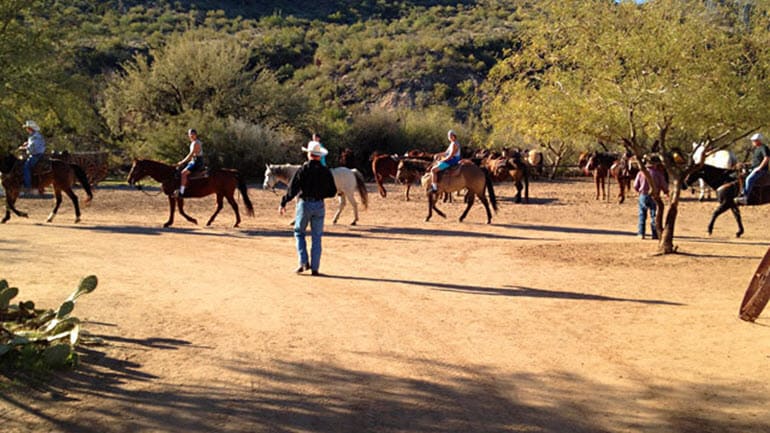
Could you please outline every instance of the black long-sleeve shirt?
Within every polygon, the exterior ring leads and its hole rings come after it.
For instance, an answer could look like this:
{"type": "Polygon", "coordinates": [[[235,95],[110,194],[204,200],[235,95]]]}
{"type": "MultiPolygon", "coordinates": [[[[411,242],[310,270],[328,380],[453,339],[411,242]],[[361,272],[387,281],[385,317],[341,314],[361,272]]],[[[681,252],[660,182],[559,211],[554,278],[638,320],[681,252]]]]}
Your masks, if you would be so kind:
{"type": "Polygon", "coordinates": [[[302,165],[290,180],[288,190],[281,200],[281,206],[283,207],[297,195],[302,199],[308,201],[316,201],[335,196],[337,191],[331,171],[317,160],[310,160],[302,165]]]}

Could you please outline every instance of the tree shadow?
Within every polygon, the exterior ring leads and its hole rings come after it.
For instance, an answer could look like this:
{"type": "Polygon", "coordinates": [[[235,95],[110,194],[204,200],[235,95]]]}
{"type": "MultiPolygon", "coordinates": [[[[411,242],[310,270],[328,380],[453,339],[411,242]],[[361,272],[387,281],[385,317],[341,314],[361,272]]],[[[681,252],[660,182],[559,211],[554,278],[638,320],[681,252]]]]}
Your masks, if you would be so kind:
{"type": "MultiPolygon", "coordinates": [[[[488,239],[517,240],[525,240],[530,238],[516,236],[504,235],[474,231],[451,230],[436,228],[432,229],[428,229],[409,227],[388,227],[376,226],[372,227],[363,228],[362,231],[367,231],[375,234],[402,235],[431,236],[466,237],[488,239]]],[[[537,238],[540,240],[547,241],[552,239],[537,238]]],[[[491,226],[498,226],[496,223],[491,226]]]]}
{"type": "Polygon", "coordinates": [[[553,291],[508,285],[504,288],[476,286],[446,283],[399,279],[375,278],[356,276],[348,276],[329,274],[321,274],[325,278],[346,280],[367,281],[381,283],[406,284],[427,287],[436,290],[494,296],[524,297],[600,301],[629,302],[648,304],[672,306],[681,306],[686,305],[677,302],[658,300],[619,298],[607,296],[566,291],[553,291]]]}
{"type": "MultiPolygon", "coordinates": [[[[482,365],[455,364],[387,353],[356,353],[362,359],[370,359],[369,365],[399,365],[400,374],[341,366],[335,362],[268,360],[255,368],[251,362],[212,358],[211,362],[228,372],[229,382],[175,384],[141,372],[141,365],[104,356],[55,381],[47,392],[29,398],[3,392],[0,399],[15,411],[22,411],[27,423],[18,416],[8,418],[3,425],[12,431],[26,427],[70,433],[96,433],[154,431],[183,431],[188,433],[273,431],[278,432],[332,432],[336,433],[389,432],[437,433],[462,432],[558,432],[589,433],[619,431],[674,431],[683,433],[769,431],[770,422],[763,417],[738,417],[733,414],[761,411],[770,401],[745,392],[745,384],[670,382],[662,386],[640,381],[631,387],[598,382],[577,374],[556,371],[537,374],[500,370],[482,365]]],[[[628,376],[639,376],[639,372],[630,369],[628,376]]]]}
{"type": "Polygon", "coordinates": [[[542,231],[546,232],[569,233],[597,235],[616,235],[634,237],[637,235],[629,230],[622,231],[618,230],[597,229],[582,227],[570,227],[558,226],[536,225],[512,224],[498,224],[499,227],[521,230],[542,231]]]}

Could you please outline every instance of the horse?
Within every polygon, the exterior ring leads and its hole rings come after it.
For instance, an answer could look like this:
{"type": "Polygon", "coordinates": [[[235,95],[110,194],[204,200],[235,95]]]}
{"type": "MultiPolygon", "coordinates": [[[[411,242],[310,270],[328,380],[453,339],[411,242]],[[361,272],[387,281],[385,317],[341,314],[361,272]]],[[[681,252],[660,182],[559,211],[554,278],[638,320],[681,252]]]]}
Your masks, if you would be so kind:
{"type": "MultiPolygon", "coordinates": [[[[718,216],[728,210],[731,210],[739,228],[736,237],[740,237],[744,232],[744,230],[739,209],[734,200],[739,194],[741,189],[739,180],[735,179],[735,171],[733,170],[720,168],[709,165],[703,165],[702,167],[686,176],[683,183],[684,188],[692,184],[695,180],[700,179],[704,180],[707,185],[715,190],[719,204],[713,213],[707,229],[709,235],[712,235],[714,224],[718,216]]],[[[759,190],[761,188],[758,184],[755,189],[759,190]]]]}
{"type": "Polygon", "coordinates": [[[491,175],[488,170],[469,162],[461,162],[459,166],[448,169],[440,173],[437,182],[438,191],[433,191],[431,185],[431,173],[426,173],[421,180],[422,185],[426,190],[428,198],[428,214],[425,221],[429,221],[434,211],[443,218],[447,217],[436,206],[440,194],[453,192],[468,189],[465,198],[467,206],[459,219],[461,223],[468,213],[477,195],[485,208],[487,216],[487,224],[491,223],[492,215],[489,205],[497,212],[498,208],[491,175]],[[485,187],[489,194],[489,200],[485,194],[485,187]],[[451,170],[458,170],[458,172],[447,172],[451,170]]]}
{"type": "Polygon", "coordinates": [[[406,158],[401,160],[400,160],[397,167],[396,178],[398,182],[403,184],[406,186],[405,193],[406,201],[409,201],[409,194],[412,184],[421,179],[431,165],[431,161],[427,161],[419,158],[406,158]]]}
{"type": "Polygon", "coordinates": [[[625,201],[625,191],[630,189],[630,182],[638,171],[638,167],[634,168],[628,158],[613,153],[593,151],[581,153],[578,164],[582,167],[585,174],[592,173],[596,189],[596,194],[595,199],[599,200],[601,191],[601,197],[603,200],[608,199],[608,184],[607,180],[608,176],[614,177],[617,181],[619,185],[618,203],[621,204],[625,201]]]}
{"type": "MultiPolygon", "coordinates": [[[[79,223],[81,215],[78,198],[71,188],[76,179],[87,193],[85,204],[89,204],[93,197],[89,181],[84,170],[77,165],[56,159],[40,159],[33,171],[33,184],[41,191],[49,185],[54,187],[55,204],[45,222],[52,222],[62,202],[62,190],[66,193],[72,202],[75,210],[75,223],[79,223]]],[[[10,218],[10,211],[21,217],[28,217],[27,213],[20,211],[15,207],[15,203],[19,196],[23,183],[23,161],[10,154],[3,158],[0,164],[0,180],[5,191],[6,205],[6,212],[0,223],[6,223],[10,218]]]]}
{"type": "Polygon", "coordinates": [[[396,155],[390,155],[384,154],[382,155],[374,155],[372,158],[372,169],[375,180],[377,184],[379,193],[383,197],[387,197],[387,192],[382,183],[388,178],[396,178],[396,175],[399,157],[396,155]]]}
{"type": "Polygon", "coordinates": [[[205,225],[209,227],[223,207],[223,199],[227,199],[235,214],[236,221],[233,227],[238,227],[241,221],[239,209],[234,197],[236,187],[240,191],[248,216],[254,216],[253,206],[248,196],[248,188],[238,170],[224,168],[210,171],[207,176],[191,176],[183,197],[176,197],[175,192],[178,188],[180,183],[179,174],[175,166],[148,159],[134,159],[127,180],[128,184],[134,186],[145,177],[150,177],[161,184],[161,191],[168,197],[169,205],[169,217],[162,227],[167,228],[173,224],[175,208],[178,204],[179,213],[190,222],[197,224],[197,220],[184,212],[184,198],[200,198],[216,193],[217,208],[205,225]]]}
{"type": "Polygon", "coordinates": [[[543,175],[544,167],[544,160],[543,155],[541,151],[536,149],[531,149],[524,151],[526,161],[529,166],[534,169],[530,172],[534,177],[538,177],[543,175]]]}
{"type": "MultiPolygon", "coordinates": [[[[365,210],[368,205],[368,194],[363,176],[358,170],[345,167],[336,167],[331,170],[337,190],[339,207],[333,218],[333,224],[336,224],[341,213],[346,203],[346,199],[349,199],[353,207],[354,218],[350,225],[356,225],[358,218],[358,206],[354,194],[357,189],[365,210]]],[[[288,185],[295,172],[301,167],[300,165],[284,164],[266,164],[266,169],[264,177],[263,189],[273,189],[278,182],[288,185]]]]}
{"type": "Polygon", "coordinates": [[[75,164],[81,167],[85,172],[89,180],[90,185],[94,187],[107,177],[109,168],[108,163],[109,153],[102,151],[70,152],[66,150],[62,151],[53,151],[52,158],[62,160],[66,162],[75,164]]]}
{"type": "MultiPolygon", "coordinates": [[[[725,149],[716,151],[705,156],[706,146],[701,143],[693,142],[693,150],[692,159],[695,164],[703,164],[724,169],[734,169],[738,161],[737,157],[732,151],[725,149]]],[[[707,187],[706,182],[702,179],[698,179],[699,191],[699,202],[707,198],[711,199],[711,189],[707,187]]]]}

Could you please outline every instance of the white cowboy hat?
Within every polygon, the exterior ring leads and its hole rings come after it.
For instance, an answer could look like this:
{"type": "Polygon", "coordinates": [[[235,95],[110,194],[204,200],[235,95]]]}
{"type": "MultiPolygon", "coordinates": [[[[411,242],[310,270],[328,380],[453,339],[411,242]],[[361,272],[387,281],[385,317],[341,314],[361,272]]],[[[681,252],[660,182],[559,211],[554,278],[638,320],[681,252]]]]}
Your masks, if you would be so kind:
{"type": "Polygon", "coordinates": [[[750,139],[751,141],[755,141],[764,142],[764,138],[763,138],[762,134],[758,133],[753,134],[750,139]]]}
{"type": "Polygon", "coordinates": [[[452,135],[453,136],[457,137],[457,135],[454,130],[449,130],[447,134],[447,138],[451,140],[452,135]]]}
{"type": "Polygon", "coordinates": [[[328,154],[328,150],[322,147],[321,143],[316,141],[310,141],[306,147],[302,147],[302,151],[318,156],[323,156],[328,154]]]}
{"type": "Polygon", "coordinates": [[[40,131],[40,128],[35,121],[29,120],[28,120],[24,123],[23,128],[30,128],[34,130],[35,131],[40,131]]]}

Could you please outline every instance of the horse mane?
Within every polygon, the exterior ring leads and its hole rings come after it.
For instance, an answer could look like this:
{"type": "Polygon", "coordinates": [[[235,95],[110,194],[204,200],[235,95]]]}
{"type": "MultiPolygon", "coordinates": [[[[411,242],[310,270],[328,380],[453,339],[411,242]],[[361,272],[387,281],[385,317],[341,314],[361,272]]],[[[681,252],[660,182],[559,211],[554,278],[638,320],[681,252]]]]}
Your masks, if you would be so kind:
{"type": "Polygon", "coordinates": [[[272,173],[276,176],[282,176],[290,179],[292,175],[299,169],[300,165],[285,163],[287,164],[272,164],[268,165],[268,167],[272,173]]]}
{"type": "Polygon", "coordinates": [[[415,158],[406,158],[402,160],[404,169],[411,170],[425,171],[430,164],[430,162],[421,159],[415,158]]]}

